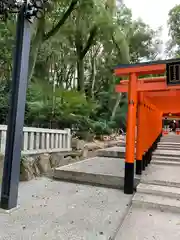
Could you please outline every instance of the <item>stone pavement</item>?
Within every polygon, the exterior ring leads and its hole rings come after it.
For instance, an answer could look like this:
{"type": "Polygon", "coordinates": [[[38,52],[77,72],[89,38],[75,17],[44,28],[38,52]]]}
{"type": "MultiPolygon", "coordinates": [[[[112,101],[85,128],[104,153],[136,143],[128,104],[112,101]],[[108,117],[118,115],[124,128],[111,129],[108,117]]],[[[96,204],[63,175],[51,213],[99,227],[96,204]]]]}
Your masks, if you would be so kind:
{"type": "MultiPolygon", "coordinates": [[[[0,240],[59,240],[147,240],[176,240],[180,238],[180,180],[179,151],[179,144],[170,143],[167,150],[167,141],[174,141],[171,135],[172,139],[168,138],[162,138],[161,146],[164,144],[162,148],[157,150],[154,154],[150,165],[143,173],[141,179],[135,176],[137,183],[140,181],[136,189],[135,195],[125,195],[121,189],[123,185],[124,169],[124,160],[125,148],[110,148],[105,150],[101,150],[98,157],[93,158],[77,163],[72,164],[56,169],[54,173],[54,177],[64,181],[58,181],[46,178],[42,178],[28,182],[21,183],[19,191],[19,200],[20,208],[9,215],[0,213],[0,240]],[[85,184],[81,184],[66,182],[71,181],[91,184],[92,186],[85,184]],[[177,151],[172,147],[177,145],[177,151]],[[89,179],[86,183],[84,176],[89,179]],[[164,155],[163,151],[170,151],[164,155]],[[172,162],[178,162],[174,166],[172,162]],[[118,156],[122,156],[121,160],[118,156]],[[101,185],[102,187],[94,185],[101,185]]],[[[180,143],[179,139],[175,138],[176,143],[180,143]]]]}
{"type": "Polygon", "coordinates": [[[115,240],[179,240],[180,238],[180,220],[179,213],[164,212],[159,210],[142,208],[133,208],[135,207],[131,208],[123,223],[120,230],[116,236],[115,240]]]}
{"type": "Polygon", "coordinates": [[[96,187],[57,181],[45,178],[29,181],[20,184],[19,195],[19,200],[20,208],[9,215],[7,214],[0,213],[0,240],[81,240],[108,240],[113,239],[129,208],[132,196],[124,195],[122,191],[108,188],[96,187]]]}

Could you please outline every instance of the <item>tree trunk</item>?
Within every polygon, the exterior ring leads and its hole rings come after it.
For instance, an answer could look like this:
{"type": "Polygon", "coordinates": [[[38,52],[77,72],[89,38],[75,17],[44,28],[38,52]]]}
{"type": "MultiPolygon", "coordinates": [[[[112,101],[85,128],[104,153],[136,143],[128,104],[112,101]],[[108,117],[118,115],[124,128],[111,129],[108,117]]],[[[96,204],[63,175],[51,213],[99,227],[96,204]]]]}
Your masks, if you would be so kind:
{"type": "Polygon", "coordinates": [[[117,97],[116,102],[112,111],[111,119],[109,120],[113,121],[115,117],[118,107],[122,98],[122,94],[120,93],[118,93],[117,97]]]}
{"type": "Polygon", "coordinates": [[[91,83],[91,93],[90,93],[92,100],[94,97],[94,90],[96,78],[96,60],[95,55],[92,59],[92,64],[91,62],[92,66],[92,75],[91,80],[92,78],[91,83]]]}
{"type": "Polygon", "coordinates": [[[77,63],[77,89],[79,92],[83,92],[84,94],[84,59],[80,58],[78,58],[77,63]]]}
{"type": "Polygon", "coordinates": [[[38,21],[37,26],[36,34],[32,42],[32,44],[29,62],[29,79],[30,81],[33,75],[36,62],[39,50],[42,43],[50,38],[55,35],[64,24],[74,9],[78,2],[78,0],[72,0],[69,6],[59,21],[49,32],[45,34],[45,15],[41,18],[36,21],[38,21]]]}
{"type": "Polygon", "coordinates": [[[44,17],[38,20],[36,34],[33,40],[32,41],[30,56],[29,63],[29,81],[31,81],[33,75],[36,62],[39,50],[40,47],[43,41],[44,30],[45,24],[45,19],[44,17]]]}

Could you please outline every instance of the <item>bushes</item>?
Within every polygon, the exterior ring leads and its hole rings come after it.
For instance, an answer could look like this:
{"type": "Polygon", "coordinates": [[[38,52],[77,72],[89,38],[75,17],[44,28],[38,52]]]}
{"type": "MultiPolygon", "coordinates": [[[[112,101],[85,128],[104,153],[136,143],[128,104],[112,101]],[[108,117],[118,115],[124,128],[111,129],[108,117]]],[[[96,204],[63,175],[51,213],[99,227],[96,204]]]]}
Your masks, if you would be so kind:
{"type": "MultiPolygon", "coordinates": [[[[80,139],[91,140],[95,137],[99,138],[103,135],[108,135],[112,133],[112,131],[116,130],[121,127],[120,124],[120,118],[124,119],[121,111],[119,110],[116,117],[113,121],[109,121],[111,112],[111,108],[108,109],[104,107],[108,104],[107,103],[108,93],[106,96],[102,97],[102,101],[98,100],[94,101],[87,99],[85,95],[79,92],[72,90],[62,90],[57,88],[54,92],[51,83],[47,86],[37,83],[31,83],[28,89],[27,96],[25,116],[25,125],[29,126],[51,128],[59,128],[57,129],[71,128],[73,135],[79,137],[80,139]]],[[[0,109],[1,115],[0,124],[6,124],[6,118],[8,110],[8,98],[9,88],[5,92],[6,87],[2,84],[0,88],[0,93],[1,105],[0,109]]]]}
{"type": "Polygon", "coordinates": [[[93,127],[93,131],[98,139],[99,138],[101,137],[99,136],[105,135],[109,135],[111,134],[111,130],[108,125],[104,122],[96,121],[98,122],[94,122],[93,127]]]}

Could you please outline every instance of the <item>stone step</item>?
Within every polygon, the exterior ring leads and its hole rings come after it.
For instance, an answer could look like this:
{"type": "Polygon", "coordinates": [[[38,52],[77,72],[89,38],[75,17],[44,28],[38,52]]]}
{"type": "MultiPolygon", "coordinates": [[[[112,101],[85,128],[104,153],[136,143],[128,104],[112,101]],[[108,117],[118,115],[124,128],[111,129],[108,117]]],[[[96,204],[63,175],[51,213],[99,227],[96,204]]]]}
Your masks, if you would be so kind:
{"type": "Polygon", "coordinates": [[[173,198],[166,197],[162,196],[157,196],[149,194],[141,193],[136,193],[133,198],[132,201],[132,205],[133,207],[148,208],[153,208],[158,209],[162,211],[167,211],[165,210],[172,212],[176,212],[180,213],[180,200],[173,198]]]}
{"type": "Polygon", "coordinates": [[[160,151],[164,150],[175,151],[180,151],[180,148],[176,148],[164,147],[158,147],[157,150],[162,150],[160,151]]]}
{"type": "Polygon", "coordinates": [[[158,146],[157,149],[159,150],[163,149],[161,150],[165,149],[163,150],[169,150],[172,151],[170,150],[180,151],[180,146],[178,147],[172,146],[166,145],[168,146],[164,145],[166,146],[158,146]]]}
{"type": "Polygon", "coordinates": [[[157,144],[157,147],[171,147],[180,148],[180,144],[157,144]]]}
{"type": "Polygon", "coordinates": [[[169,145],[176,146],[180,145],[180,143],[179,142],[175,142],[169,141],[171,142],[165,141],[167,142],[159,142],[158,145],[169,145]]]}
{"type": "Polygon", "coordinates": [[[164,151],[164,150],[169,151],[179,151],[180,153],[180,148],[173,148],[165,147],[159,148],[158,146],[157,150],[164,151]]]}
{"type": "Polygon", "coordinates": [[[167,186],[156,185],[152,184],[148,184],[140,183],[137,187],[137,192],[140,193],[155,195],[167,197],[172,198],[180,199],[180,188],[167,186]]]}
{"type": "Polygon", "coordinates": [[[126,147],[124,146],[125,147],[120,146],[122,147],[114,147],[103,149],[98,150],[97,152],[97,156],[101,157],[105,157],[120,158],[125,158],[126,147]]]}
{"type": "Polygon", "coordinates": [[[153,155],[152,158],[152,160],[165,161],[178,161],[176,162],[180,161],[180,157],[170,156],[165,156],[157,155],[153,155]]]}
{"type": "MultiPolygon", "coordinates": [[[[70,182],[76,182],[84,184],[94,185],[107,187],[119,189],[123,189],[124,183],[124,159],[117,158],[99,157],[93,157],[95,158],[86,159],[86,160],[74,163],[61,167],[55,169],[54,172],[54,178],[58,180],[70,182]]],[[[135,185],[136,187],[139,182],[140,177],[135,175],[135,185]]]]}
{"type": "Polygon", "coordinates": [[[165,142],[163,143],[164,142],[160,142],[156,145],[159,146],[169,146],[176,147],[180,147],[180,143],[177,143],[173,142],[175,143],[171,142],[172,143],[168,142],[170,143],[165,142]]]}
{"type": "Polygon", "coordinates": [[[174,142],[179,143],[180,143],[180,139],[167,139],[159,141],[162,143],[165,142],[169,142],[176,143],[174,142]]]}
{"type": "Polygon", "coordinates": [[[144,173],[141,177],[141,183],[150,184],[152,184],[164,186],[179,187],[180,189],[180,166],[166,165],[160,165],[150,164],[144,173]]]}
{"type": "Polygon", "coordinates": [[[180,150],[170,150],[162,149],[158,149],[153,152],[153,156],[156,155],[167,156],[171,156],[178,157],[176,156],[180,157],[180,150]]]}
{"type": "Polygon", "coordinates": [[[162,137],[160,141],[162,141],[175,140],[180,141],[180,135],[178,136],[170,136],[162,137]]]}
{"type": "Polygon", "coordinates": [[[161,161],[155,160],[154,160],[150,162],[152,163],[150,164],[164,165],[180,166],[180,162],[176,161],[163,161],[159,160],[161,161]]]}

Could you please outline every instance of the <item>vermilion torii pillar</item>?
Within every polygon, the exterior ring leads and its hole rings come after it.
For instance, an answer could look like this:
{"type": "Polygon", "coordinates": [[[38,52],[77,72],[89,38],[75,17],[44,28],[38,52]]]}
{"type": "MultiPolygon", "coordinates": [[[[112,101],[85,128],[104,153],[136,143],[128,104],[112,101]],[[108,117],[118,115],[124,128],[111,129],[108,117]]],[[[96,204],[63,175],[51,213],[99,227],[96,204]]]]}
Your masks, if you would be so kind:
{"type": "Polygon", "coordinates": [[[143,149],[142,145],[142,141],[140,141],[143,135],[143,111],[142,107],[143,108],[142,104],[143,100],[143,93],[141,92],[142,93],[138,93],[138,97],[137,114],[137,137],[138,135],[136,146],[136,174],[140,175],[145,168],[145,164],[143,160],[143,153],[142,149],[143,149]]]}
{"type": "Polygon", "coordinates": [[[137,100],[137,77],[136,73],[131,73],[130,76],[129,85],[128,104],[127,126],[126,145],[126,154],[125,169],[125,173],[124,192],[127,194],[131,194],[133,193],[134,183],[134,165],[135,145],[135,134],[136,120],[137,100]]]}

